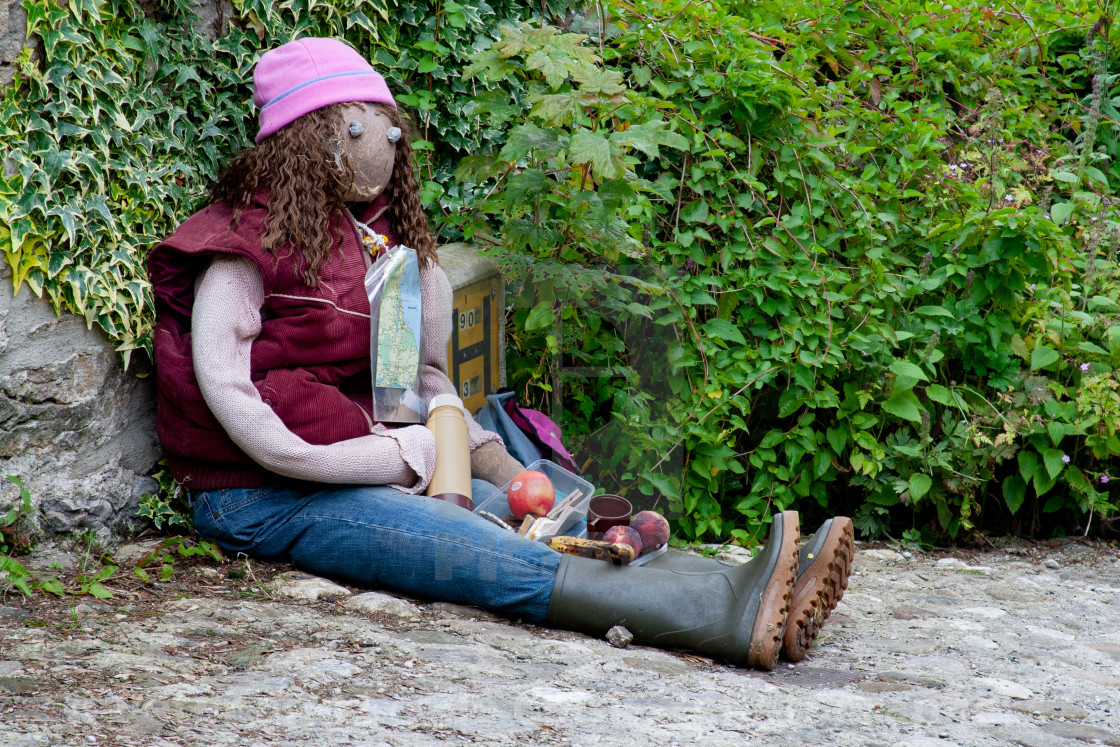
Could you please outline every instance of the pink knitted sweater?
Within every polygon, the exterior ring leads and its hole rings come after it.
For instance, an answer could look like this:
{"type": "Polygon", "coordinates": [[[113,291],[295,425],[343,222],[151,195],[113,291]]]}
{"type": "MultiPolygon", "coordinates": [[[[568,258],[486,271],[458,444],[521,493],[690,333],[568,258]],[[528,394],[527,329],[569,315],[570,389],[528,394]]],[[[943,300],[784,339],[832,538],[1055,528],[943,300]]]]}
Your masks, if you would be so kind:
{"type": "MultiPolygon", "coordinates": [[[[251,378],[251,347],[261,328],[261,308],[265,300],[263,281],[253,261],[241,257],[218,256],[198,278],[192,317],[194,370],[206,404],[236,445],[258,464],[275,473],[297,479],[336,484],[387,484],[409,493],[423,492],[431,478],[435,459],[435,442],[430,432],[421,424],[392,429],[376,423],[369,435],[326,445],[312,445],[292,433],[261,397],[251,378]]],[[[457,393],[447,374],[446,352],[451,333],[452,288],[441,267],[421,271],[421,286],[427,357],[421,377],[420,393],[426,400],[439,393],[457,393]]],[[[467,415],[471,451],[485,443],[502,440],[497,434],[486,431],[467,415]]]]}

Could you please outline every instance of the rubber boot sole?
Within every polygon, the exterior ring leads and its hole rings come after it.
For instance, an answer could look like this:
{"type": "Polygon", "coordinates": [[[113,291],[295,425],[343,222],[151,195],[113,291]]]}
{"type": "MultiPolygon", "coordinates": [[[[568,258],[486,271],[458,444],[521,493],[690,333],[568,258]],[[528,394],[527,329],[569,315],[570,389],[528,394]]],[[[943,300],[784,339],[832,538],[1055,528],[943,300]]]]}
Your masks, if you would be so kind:
{"type": "Polygon", "coordinates": [[[803,660],[825,621],[841,599],[847,587],[852,568],[854,552],[854,532],[852,522],[848,517],[834,517],[822,546],[813,561],[797,580],[792,596],[789,617],[782,641],[781,652],[784,658],[794,662],[803,660]]]}
{"type": "Polygon", "coordinates": [[[748,666],[768,671],[773,670],[776,665],[786,632],[798,573],[799,545],[799,525],[797,511],[787,511],[783,513],[780,555],[773,573],[761,595],[761,600],[751,637],[747,662],[748,666]]]}

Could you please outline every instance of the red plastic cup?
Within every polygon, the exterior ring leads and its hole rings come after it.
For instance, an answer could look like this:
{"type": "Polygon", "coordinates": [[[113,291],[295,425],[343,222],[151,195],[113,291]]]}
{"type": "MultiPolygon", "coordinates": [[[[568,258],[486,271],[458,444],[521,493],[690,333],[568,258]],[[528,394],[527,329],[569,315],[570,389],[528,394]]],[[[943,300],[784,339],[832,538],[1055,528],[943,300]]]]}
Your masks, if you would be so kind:
{"type": "Polygon", "coordinates": [[[621,496],[610,494],[604,494],[592,498],[589,502],[587,520],[588,539],[601,539],[604,533],[613,526],[629,526],[633,509],[632,504],[621,496]]]}

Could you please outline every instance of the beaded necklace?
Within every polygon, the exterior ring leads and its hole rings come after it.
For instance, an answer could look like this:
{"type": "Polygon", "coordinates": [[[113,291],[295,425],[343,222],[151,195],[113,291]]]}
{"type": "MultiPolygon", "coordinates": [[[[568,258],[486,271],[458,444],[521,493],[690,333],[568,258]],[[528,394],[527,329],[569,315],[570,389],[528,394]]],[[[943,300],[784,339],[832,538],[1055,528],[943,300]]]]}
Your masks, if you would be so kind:
{"type": "Polygon", "coordinates": [[[375,231],[369,226],[352,215],[351,216],[355,224],[360,230],[361,234],[360,239],[363,247],[375,258],[383,250],[388,248],[388,237],[375,231]]]}

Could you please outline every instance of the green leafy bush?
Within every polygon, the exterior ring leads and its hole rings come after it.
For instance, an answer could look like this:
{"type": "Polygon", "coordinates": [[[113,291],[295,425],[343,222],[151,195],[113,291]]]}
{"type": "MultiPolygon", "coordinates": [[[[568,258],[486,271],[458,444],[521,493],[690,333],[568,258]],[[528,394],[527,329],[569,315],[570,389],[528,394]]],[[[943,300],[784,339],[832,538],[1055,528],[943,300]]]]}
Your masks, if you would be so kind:
{"type": "Polygon", "coordinates": [[[616,14],[589,24],[591,38],[513,27],[468,70],[487,82],[516,82],[512,95],[491,103],[495,119],[509,126],[501,151],[462,160],[459,177],[486,195],[456,220],[470,236],[538,273],[533,293],[514,317],[512,377],[546,400],[564,385],[567,423],[600,484],[631,494],[665,495],[685,537],[751,540],[772,510],[796,506],[807,514],[852,513],[865,536],[905,530],[912,543],[975,529],[1064,532],[1117,512],[1110,483],[1118,464],[1120,333],[1115,186],[1119,181],[1115,59],[1107,16],[1097,23],[1090,4],[1028,3],[1012,13],[985,5],[692,2],[673,0],[615,5],[616,14]],[[645,316],[674,333],[662,359],[651,365],[626,327],[645,316]],[[600,376],[565,375],[591,366],[600,376]],[[667,396],[649,396],[663,382],[667,396]],[[606,292],[629,283],[630,293],[606,292]]]}

